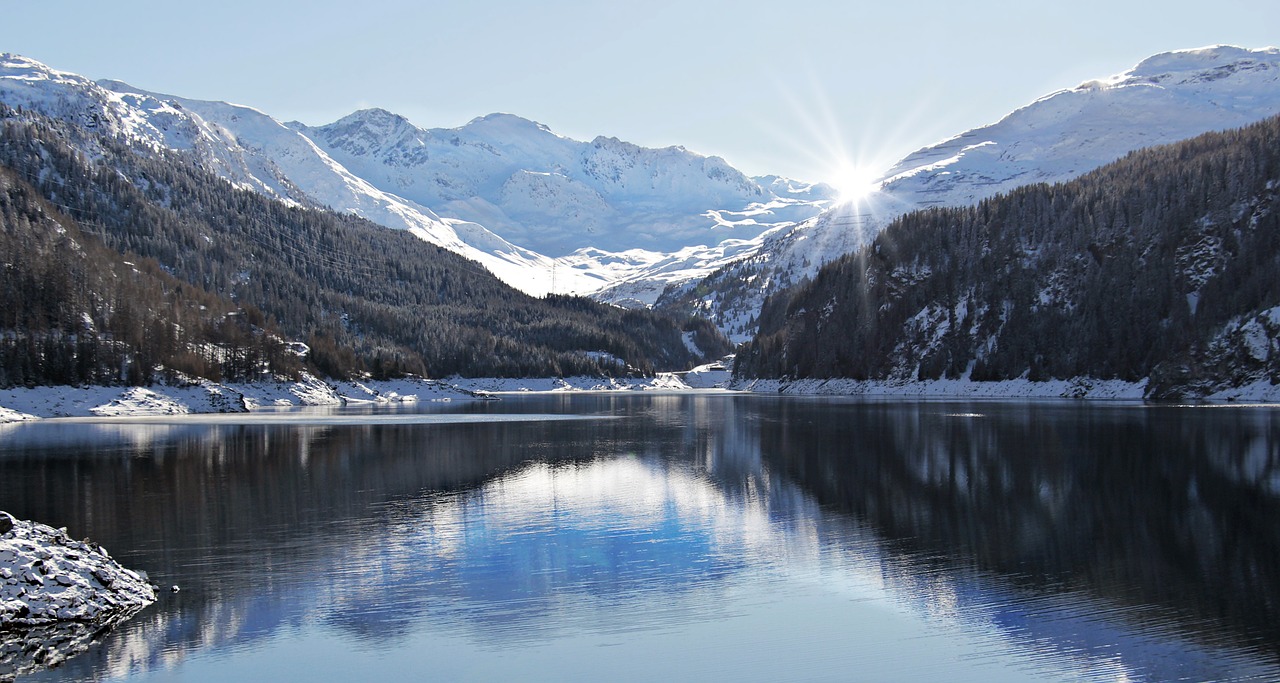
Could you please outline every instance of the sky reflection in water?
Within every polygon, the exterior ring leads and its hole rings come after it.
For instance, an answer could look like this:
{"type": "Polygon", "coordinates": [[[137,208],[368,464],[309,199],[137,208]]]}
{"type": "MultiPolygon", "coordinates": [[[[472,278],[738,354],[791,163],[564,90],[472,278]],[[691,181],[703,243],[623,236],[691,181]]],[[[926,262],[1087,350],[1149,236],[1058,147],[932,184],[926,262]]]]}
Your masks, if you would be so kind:
{"type": "Polygon", "coordinates": [[[86,680],[132,672],[138,680],[317,679],[423,676],[448,679],[779,680],[1215,680],[1276,675],[1273,613],[1240,605],[1233,616],[1216,601],[1242,601],[1257,584],[1210,576],[1237,562],[1253,563],[1263,582],[1279,568],[1264,565],[1277,535],[1264,515],[1276,507],[1277,420],[1268,411],[1227,418],[1070,404],[876,404],[717,397],[581,397],[524,401],[471,410],[619,416],[596,422],[489,420],[483,412],[466,423],[176,428],[74,455],[31,439],[0,442],[3,499],[99,538],[119,557],[183,588],[108,638],[102,647],[36,679],[86,680]],[[1226,526],[1258,524],[1258,548],[1241,550],[1226,526]],[[1196,581],[1217,598],[1174,596],[1196,581]],[[1162,499],[1167,508],[1132,514],[1162,499]]]}

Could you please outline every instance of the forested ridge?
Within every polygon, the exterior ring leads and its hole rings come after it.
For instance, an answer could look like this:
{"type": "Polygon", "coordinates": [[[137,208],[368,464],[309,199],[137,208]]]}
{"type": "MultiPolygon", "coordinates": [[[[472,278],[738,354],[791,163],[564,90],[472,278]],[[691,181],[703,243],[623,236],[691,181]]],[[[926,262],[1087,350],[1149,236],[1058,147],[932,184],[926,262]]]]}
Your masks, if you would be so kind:
{"type": "MultiPolygon", "coordinates": [[[[393,231],[352,216],[315,208],[291,206],[239,188],[198,168],[180,153],[135,147],[122,140],[97,137],[91,131],[0,105],[0,159],[6,192],[31,195],[12,201],[4,219],[6,268],[22,269],[24,286],[42,296],[8,290],[0,333],[27,366],[18,376],[0,377],[0,384],[147,381],[154,362],[164,365],[179,354],[206,349],[201,325],[227,326],[228,318],[241,317],[235,328],[264,340],[307,342],[305,364],[327,376],[557,376],[581,374],[648,374],[656,370],[680,369],[729,351],[727,343],[708,322],[692,319],[680,321],[647,311],[626,311],[576,297],[533,298],[506,286],[476,264],[404,232],[393,231]],[[87,333],[128,357],[115,360],[140,370],[101,369],[68,377],[45,370],[42,360],[54,351],[86,366],[95,364],[78,356],[87,333]],[[150,337],[124,338],[114,322],[125,312],[150,321],[150,337]],[[125,294],[115,294],[119,262],[151,279],[125,294]],[[202,310],[209,312],[201,324],[183,323],[165,311],[202,310]],[[39,243],[40,259],[17,249],[30,238],[39,243]],[[684,340],[689,333],[705,355],[691,352],[684,340]],[[68,289],[44,284],[78,278],[68,289]],[[95,274],[89,276],[65,270],[74,264],[95,274]]],[[[239,369],[187,362],[181,369],[194,374],[239,377],[239,369]]],[[[295,371],[297,364],[280,357],[280,371],[295,371]]],[[[11,290],[20,279],[15,270],[5,283],[11,290]]]]}
{"type": "Polygon", "coordinates": [[[924,210],[899,218],[863,250],[840,258],[821,269],[814,279],[770,298],[761,312],[759,334],[739,352],[736,372],[746,377],[843,378],[903,381],[967,377],[976,380],[1075,378],[1150,380],[1150,396],[1197,394],[1262,379],[1280,382],[1280,162],[1280,117],[1239,130],[1209,134],[1182,143],[1139,151],[1067,184],[1028,186],[967,208],[924,210]]]}
{"type": "Polygon", "coordinates": [[[153,260],[114,252],[81,229],[11,170],[0,167],[0,300],[6,303],[0,310],[0,386],[39,384],[143,384],[151,381],[156,366],[172,380],[180,373],[217,380],[244,381],[268,376],[295,377],[303,364],[256,307],[243,307],[182,282],[165,272],[153,260]]]}

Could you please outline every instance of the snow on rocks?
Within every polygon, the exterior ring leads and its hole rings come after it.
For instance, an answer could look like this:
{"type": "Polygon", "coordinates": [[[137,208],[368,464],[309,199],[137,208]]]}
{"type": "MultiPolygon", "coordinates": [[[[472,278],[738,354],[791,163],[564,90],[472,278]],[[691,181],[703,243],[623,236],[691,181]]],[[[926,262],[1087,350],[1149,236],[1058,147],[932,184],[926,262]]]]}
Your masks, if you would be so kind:
{"type": "Polygon", "coordinates": [[[17,422],[38,419],[36,416],[20,412],[6,408],[0,406],[0,424],[12,422],[17,422]]]}
{"type": "Polygon", "coordinates": [[[683,375],[683,380],[689,387],[705,389],[716,388],[724,388],[730,385],[733,380],[731,368],[733,360],[733,355],[719,361],[693,368],[683,375]]]}
{"type": "Polygon", "coordinates": [[[68,537],[65,530],[29,521],[18,520],[0,511],[0,681],[11,681],[16,677],[54,666],[86,649],[112,627],[125,621],[156,600],[156,592],[144,574],[127,569],[112,559],[105,549],[90,541],[77,541],[68,537]]]}
{"type": "Polygon", "coordinates": [[[155,601],[156,593],[144,575],[122,567],[101,547],[91,542],[73,540],[65,531],[34,522],[15,519],[7,513],[0,512],[0,628],[44,625],[60,621],[73,621],[99,624],[134,613],[155,601]]]}
{"type": "Polygon", "coordinates": [[[459,388],[464,388],[478,393],[551,392],[688,390],[688,386],[672,373],[659,373],[654,377],[629,378],[590,377],[586,376],[557,378],[449,378],[449,382],[459,388]]]}
{"type": "Polygon", "coordinates": [[[157,384],[150,387],[84,387],[66,386],[0,389],[0,423],[48,417],[121,417],[242,412],[281,407],[340,405],[351,403],[381,403],[450,400],[472,400],[484,398],[473,391],[440,381],[415,378],[380,381],[328,383],[312,375],[303,373],[300,379],[228,384],[193,379],[176,384],[157,384]]]}

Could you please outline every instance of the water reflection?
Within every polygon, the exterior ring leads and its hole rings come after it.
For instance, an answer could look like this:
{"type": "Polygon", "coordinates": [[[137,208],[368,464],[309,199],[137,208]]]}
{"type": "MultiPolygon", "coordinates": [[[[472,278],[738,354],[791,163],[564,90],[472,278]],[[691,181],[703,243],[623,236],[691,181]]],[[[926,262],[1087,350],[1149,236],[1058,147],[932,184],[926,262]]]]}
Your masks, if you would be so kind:
{"type": "Polygon", "coordinates": [[[212,681],[260,650],[282,658],[283,644],[329,638],[375,656],[371,666],[442,665],[443,642],[459,678],[541,671],[547,679],[588,672],[606,646],[605,664],[634,660],[631,676],[774,678],[842,679],[853,669],[873,680],[1134,680],[1275,678],[1277,646],[1277,418],[1269,410],[1205,411],[1066,404],[879,403],[669,395],[552,397],[450,409],[480,423],[120,427],[92,438],[50,434],[0,441],[0,497],[11,511],[92,535],[125,561],[184,589],[120,629],[104,646],[36,679],[88,680],[161,670],[212,681]],[[589,422],[488,420],[521,413],[620,417],[589,422]]]}
{"type": "Polygon", "coordinates": [[[849,511],[916,550],[967,559],[979,567],[1015,577],[1036,588],[1079,587],[1127,603],[1166,605],[1194,620],[1219,618],[1238,627],[1229,638],[1244,637],[1274,650],[1280,639],[1280,530],[1276,480],[1280,457],[1280,416],[1273,410],[1193,410],[1166,408],[1080,406],[1052,404],[972,406],[984,417],[957,419],[955,406],[920,404],[868,404],[847,412],[844,419],[822,431],[798,428],[809,415],[786,403],[761,432],[770,459],[823,501],[849,511]],[[845,457],[829,457],[832,444],[850,443],[845,457]]]}

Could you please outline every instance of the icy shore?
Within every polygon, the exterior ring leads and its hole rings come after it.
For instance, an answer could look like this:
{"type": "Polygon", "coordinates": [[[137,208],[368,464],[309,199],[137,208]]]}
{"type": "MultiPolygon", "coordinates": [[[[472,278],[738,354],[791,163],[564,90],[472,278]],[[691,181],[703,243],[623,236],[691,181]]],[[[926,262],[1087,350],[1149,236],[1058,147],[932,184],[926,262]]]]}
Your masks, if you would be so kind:
{"type": "Polygon", "coordinates": [[[7,513],[0,512],[0,681],[51,666],[85,649],[105,631],[126,620],[156,600],[155,590],[145,575],[125,568],[111,558],[107,551],[93,542],[70,539],[65,531],[34,522],[15,519],[7,513]]]}
{"type": "Polygon", "coordinates": [[[233,384],[223,384],[202,380],[176,385],[157,384],[149,387],[62,386],[0,389],[0,423],[56,417],[114,417],[246,412],[265,408],[489,399],[495,393],[537,392],[680,390],[690,388],[676,377],[664,374],[651,378],[572,377],[568,378],[452,378],[445,380],[410,378],[396,380],[327,382],[305,373],[300,380],[233,384]]]}

